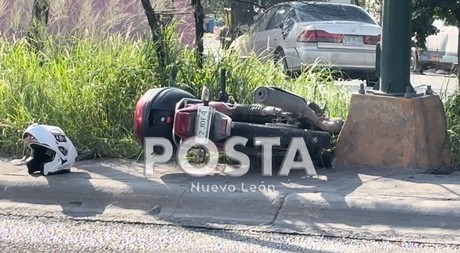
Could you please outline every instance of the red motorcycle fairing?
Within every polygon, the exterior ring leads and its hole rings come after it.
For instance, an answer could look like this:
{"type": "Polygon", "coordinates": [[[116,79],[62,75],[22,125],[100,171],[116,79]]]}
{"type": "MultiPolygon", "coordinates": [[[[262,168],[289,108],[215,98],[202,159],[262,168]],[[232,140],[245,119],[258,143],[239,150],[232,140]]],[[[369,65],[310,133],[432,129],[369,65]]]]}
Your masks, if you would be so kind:
{"type": "Polygon", "coordinates": [[[163,87],[161,88],[153,88],[144,93],[136,103],[133,118],[134,133],[139,143],[144,147],[144,138],[149,137],[160,137],[167,138],[170,142],[174,141],[172,137],[172,132],[173,126],[172,121],[174,116],[176,104],[183,99],[196,99],[193,95],[181,89],[174,87],[163,87]]]}

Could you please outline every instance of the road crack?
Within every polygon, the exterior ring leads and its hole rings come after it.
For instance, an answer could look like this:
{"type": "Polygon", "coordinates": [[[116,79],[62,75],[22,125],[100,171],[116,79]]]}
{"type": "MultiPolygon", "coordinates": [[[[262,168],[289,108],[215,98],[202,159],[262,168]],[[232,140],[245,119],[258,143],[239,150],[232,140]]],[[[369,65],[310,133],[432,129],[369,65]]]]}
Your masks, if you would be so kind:
{"type": "Polygon", "coordinates": [[[176,212],[179,208],[182,203],[185,196],[185,194],[189,189],[190,188],[186,188],[181,194],[179,198],[179,200],[176,206],[172,212],[168,217],[168,219],[174,216],[176,212]]]}
{"type": "Polygon", "coordinates": [[[274,225],[281,211],[285,205],[286,199],[292,192],[284,194],[281,198],[280,198],[278,207],[276,209],[273,217],[271,221],[265,224],[269,226],[274,225]]]}

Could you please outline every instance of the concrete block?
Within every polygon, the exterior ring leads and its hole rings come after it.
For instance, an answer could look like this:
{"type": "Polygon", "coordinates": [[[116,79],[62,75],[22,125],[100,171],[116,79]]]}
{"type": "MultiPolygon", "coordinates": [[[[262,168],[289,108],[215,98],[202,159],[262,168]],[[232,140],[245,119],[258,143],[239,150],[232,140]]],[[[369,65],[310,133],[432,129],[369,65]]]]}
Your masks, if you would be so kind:
{"type": "Polygon", "coordinates": [[[339,137],[336,149],[336,167],[359,166],[364,166],[384,168],[433,169],[451,165],[452,159],[447,132],[447,126],[443,103],[438,96],[427,96],[408,98],[373,95],[353,94],[350,102],[349,113],[339,137]]]}

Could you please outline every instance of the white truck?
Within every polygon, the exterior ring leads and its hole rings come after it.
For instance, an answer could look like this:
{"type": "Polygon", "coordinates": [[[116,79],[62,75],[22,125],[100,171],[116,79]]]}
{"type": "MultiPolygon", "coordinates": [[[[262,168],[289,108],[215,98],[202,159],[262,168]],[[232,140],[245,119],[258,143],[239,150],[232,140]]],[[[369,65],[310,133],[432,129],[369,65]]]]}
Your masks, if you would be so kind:
{"type": "Polygon", "coordinates": [[[432,24],[440,30],[437,34],[427,37],[426,44],[427,49],[423,52],[420,58],[421,63],[424,69],[430,69],[441,70],[449,72],[455,71],[458,66],[458,55],[459,31],[458,27],[445,25],[444,21],[437,20],[432,24]]]}

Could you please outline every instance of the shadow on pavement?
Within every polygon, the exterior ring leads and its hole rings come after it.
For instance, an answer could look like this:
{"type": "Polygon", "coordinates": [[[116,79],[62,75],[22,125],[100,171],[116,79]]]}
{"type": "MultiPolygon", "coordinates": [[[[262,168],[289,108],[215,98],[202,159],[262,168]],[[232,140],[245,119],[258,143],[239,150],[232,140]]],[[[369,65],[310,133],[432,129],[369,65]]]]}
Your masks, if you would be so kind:
{"type": "Polygon", "coordinates": [[[91,179],[91,175],[86,172],[73,172],[70,174],[63,174],[46,177],[39,175],[30,175],[38,180],[45,179],[47,188],[37,187],[33,184],[29,185],[21,185],[10,187],[12,189],[6,189],[0,193],[0,198],[16,202],[44,205],[60,205],[63,214],[73,217],[78,217],[93,216],[104,213],[105,207],[103,203],[97,202],[89,208],[85,208],[95,191],[93,184],[89,180],[91,179]],[[78,185],[79,195],[76,199],[75,193],[66,189],[68,185],[78,185]],[[82,207],[77,213],[74,209],[80,207],[82,207]]]}
{"type": "MultiPolygon", "coordinates": [[[[407,213],[379,211],[380,208],[391,208],[387,202],[378,203],[378,199],[382,197],[387,191],[389,195],[400,195],[399,184],[407,183],[433,185],[459,198],[460,192],[445,185],[460,184],[460,180],[454,180],[448,176],[427,175],[391,170],[351,169],[344,170],[336,169],[317,170],[319,176],[315,178],[306,177],[304,171],[294,171],[287,177],[274,176],[266,178],[254,172],[238,178],[220,176],[192,177],[183,173],[178,169],[166,171],[160,171],[150,179],[143,176],[143,166],[137,165],[131,161],[97,160],[77,163],[75,167],[77,171],[65,174],[46,177],[49,187],[36,192],[37,196],[42,195],[46,198],[37,197],[35,201],[31,201],[30,193],[34,186],[18,187],[11,191],[1,193],[0,197],[11,201],[50,205],[59,203],[63,209],[62,213],[72,217],[95,216],[104,212],[108,206],[116,206],[124,209],[151,210],[146,213],[177,225],[184,225],[183,220],[188,218],[186,214],[178,218],[177,212],[189,196],[203,195],[212,198],[208,203],[196,203],[194,212],[207,214],[214,209],[217,215],[222,210],[235,210],[235,218],[249,212],[257,220],[258,211],[269,218],[261,224],[257,221],[250,225],[278,225],[292,229],[302,230],[307,227],[311,230],[323,231],[328,229],[323,224],[342,224],[356,228],[372,225],[407,227],[416,229],[437,228],[458,229],[460,222],[451,222],[454,217],[425,213],[412,214],[409,206],[407,213]],[[367,192],[369,198],[376,194],[376,211],[362,213],[362,206],[349,206],[347,198],[351,193],[359,192],[367,194],[360,188],[370,182],[381,182],[374,192],[367,192]],[[232,206],[234,199],[243,196],[241,191],[225,192],[221,189],[216,192],[205,190],[191,193],[192,184],[206,185],[235,185],[235,189],[243,184],[259,186],[264,185],[264,190],[257,189],[246,194],[248,198],[243,200],[245,204],[238,206],[232,206]],[[309,194],[329,204],[328,208],[308,206],[308,201],[301,198],[301,194],[309,194]],[[95,188],[94,181],[111,179],[108,186],[118,190],[116,194],[95,188]],[[177,207],[171,210],[154,209],[158,200],[177,202],[177,207]],[[290,196],[289,201],[305,202],[304,209],[285,210],[285,203],[290,196]],[[275,192],[271,195],[264,191],[271,185],[275,186],[275,192]],[[262,209],[259,205],[250,202],[256,199],[264,200],[262,209]],[[77,184],[80,198],[75,199],[74,189],[77,184]],[[417,220],[433,221],[420,225],[417,220]],[[143,194],[142,202],[135,199],[143,194]],[[220,194],[227,194],[225,198],[219,198],[220,194]],[[164,196],[158,196],[157,192],[163,192],[164,196]],[[282,218],[290,218],[289,224],[282,218]],[[145,196],[147,192],[151,192],[152,196],[145,196]],[[303,217],[298,221],[293,217],[303,217]],[[93,165],[101,162],[106,164],[93,165]],[[137,191],[144,187],[142,192],[137,191]]],[[[204,226],[212,224],[216,217],[204,216],[196,221],[204,226]]],[[[229,231],[227,235],[234,240],[243,241],[248,238],[229,231]]],[[[266,241],[251,240],[256,244],[267,245],[266,241]]],[[[282,243],[267,243],[276,249],[282,243]]],[[[238,224],[238,220],[223,222],[229,224],[238,224]]],[[[298,248],[293,251],[304,251],[305,249],[298,248]]]]}
{"type": "Polygon", "coordinates": [[[279,226],[299,231],[303,231],[307,228],[312,231],[316,231],[317,224],[321,224],[321,231],[332,231],[337,230],[337,225],[350,230],[357,229],[367,230],[369,226],[379,225],[386,232],[380,231],[383,235],[396,235],[398,229],[412,230],[416,233],[426,229],[444,229],[455,231],[460,227],[460,217],[458,212],[452,213],[447,209],[443,212],[432,213],[415,206],[421,202],[429,202],[433,206],[444,204],[448,201],[460,201],[460,177],[445,175],[435,175],[425,174],[412,170],[378,170],[367,168],[357,168],[353,169],[331,169],[320,173],[328,177],[328,183],[323,183],[323,187],[318,186],[317,192],[326,203],[320,207],[308,206],[315,201],[309,201],[300,196],[296,196],[292,201],[304,202],[304,210],[292,209],[285,211],[288,215],[278,217],[279,226]],[[283,218],[289,218],[289,222],[282,221],[283,218]],[[303,218],[296,221],[295,216],[303,218]]]}
{"type": "MultiPolygon", "coordinates": [[[[297,231],[303,231],[307,226],[309,231],[323,231],[329,229],[323,224],[338,224],[355,228],[363,228],[374,225],[380,225],[391,233],[395,227],[418,230],[427,228],[456,230],[460,225],[460,217],[449,214],[430,213],[423,210],[417,210],[411,207],[411,202],[404,198],[416,198],[414,205],[417,201],[431,201],[434,206],[442,197],[442,200],[460,200],[460,188],[455,186],[460,185],[460,180],[448,175],[435,175],[425,174],[412,170],[394,170],[386,169],[378,170],[367,168],[356,168],[354,169],[334,169],[318,170],[318,178],[306,177],[303,171],[293,171],[289,177],[264,177],[254,173],[238,178],[231,178],[220,176],[211,176],[200,178],[194,178],[184,174],[169,174],[161,177],[162,181],[169,183],[182,183],[208,185],[231,184],[238,185],[242,183],[254,184],[275,185],[277,191],[284,193],[281,197],[280,209],[274,215],[274,219],[268,225],[276,225],[297,231]],[[297,209],[289,209],[284,205],[284,201],[298,202],[297,209]],[[362,202],[350,201],[350,196],[354,194],[365,197],[362,202]],[[372,206],[365,201],[372,198],[372,206]],[[326,203],[323,205],[318,205],[319,200],[326,203]],[[385,199],[391,197],[391,202],[385,199]],[[282,220],[289,217],[289,221],[282,220]],[[288,201],[282,198],[287,196],[288,201]],[[370,183],[373,187],[367,187],[370,183]],[[302,218],[296,220],[296,216],[302,218]]],[[[226,198],[215,202],[215,206],[227,207],[226,198]]],[[[241,209],[241,213],[248,212],[255,214],[251,210],[241,209]]]]}
{"type": "MultiPolygon", "coordinates": [[[[250,174],[242,178],[234,178],[236,181],[231,180],[227,177],[212,176],[200,178],[193,178],[178,171],[175,173],[166,175],[161,177],[162,182],[166,185],[159,185],[155,182],[142,177],[137,170],[137,175],[125,172],[109,166],[98,166],[98,171],[88,170],[93,173],[100,173],[99,175],[125,183],[133,189],[137,188],[139,182],[147,183],[164,187],[168,187],[172,188],[175,185],[180,185],[189,188],[191,183],[213,184],[228,183],[238,184],[247,180],[251,181],[260,177],[255,174],[250,174]]],[[[282,242],[267,241],[241,234],[236,231],[223,230],[219,232],[219,236],[225,239],[229,239],[235,241],[239,241],[270,248],[273,249],[281,249],[284,247],[288,247],[291,252],[307,252],[328,253],[325,251],[313,251],[309,249],[307,245],[304,247],[295,246],[286,241],[282,242]]],[[[164,220],[179,225],[184,225],[174,217],[170,218],[160,217],[164,220]]],[[[226,207],[227,200],[224,198],[213,204],[217,207],[226,207]]],[[[139,203],[132,205],[118,205],[115,203],[111,203],[120,207],[128,209],[133,208],[140,208],[139,203]]],[[[201,229],[197,231],[210,235],[213,235],[212,230],[206,229],[201,229]]],[[[130,165],[130,161],[126,163],[122,162],[118,165],[123,166],[130,165]]],[[[182,226],[185,228],[190,228],[197,232],[196,228],[189,226],[182,226]]],[[[79,170],[85,170],[84,166],[79,166],[79,170]]],[[[149,204],[153,205],[155,203],[144,203],[146,207],[149,204]]],[[[132,192],[131,195],[136,195],[136,192],[132,192]]],[[[240,210],[240,212],[245,212],[245,210],[240,210]]],[[[208,218],[212,221],[212,216],[208,218]]],[[[152,195],[156,193],[153,191],[152,195]]],[[[273,180],[273,183],[277,180],[273,180]]]]}

